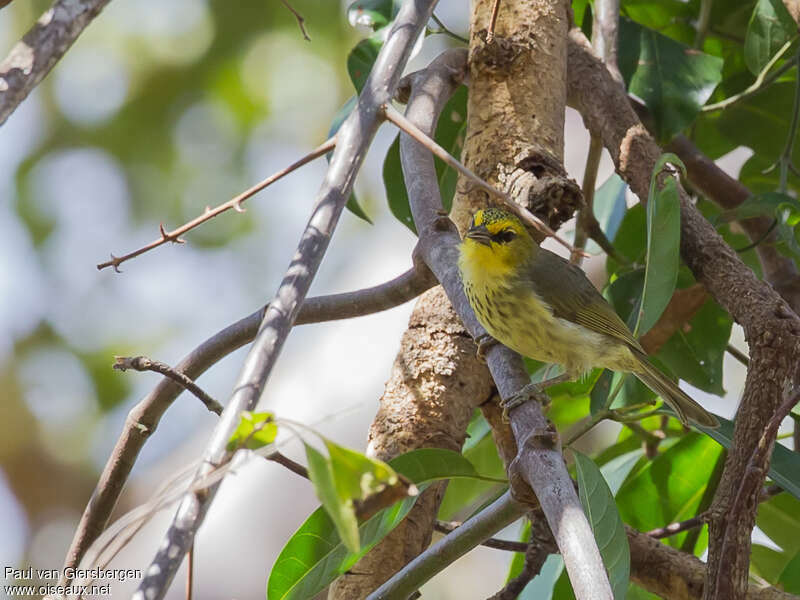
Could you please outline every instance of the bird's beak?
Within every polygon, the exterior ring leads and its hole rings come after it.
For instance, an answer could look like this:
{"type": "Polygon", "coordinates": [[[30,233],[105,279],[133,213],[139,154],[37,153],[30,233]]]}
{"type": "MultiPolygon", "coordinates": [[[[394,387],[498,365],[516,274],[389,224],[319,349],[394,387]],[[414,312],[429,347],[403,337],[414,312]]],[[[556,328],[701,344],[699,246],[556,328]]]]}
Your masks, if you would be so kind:
{"type": "Polygon", "coordinates": [[[465,237],[473,240],[488,247],[491,247],[491,236],[486,226],[484,225],[472,226],[467,232],[465,237]]]}

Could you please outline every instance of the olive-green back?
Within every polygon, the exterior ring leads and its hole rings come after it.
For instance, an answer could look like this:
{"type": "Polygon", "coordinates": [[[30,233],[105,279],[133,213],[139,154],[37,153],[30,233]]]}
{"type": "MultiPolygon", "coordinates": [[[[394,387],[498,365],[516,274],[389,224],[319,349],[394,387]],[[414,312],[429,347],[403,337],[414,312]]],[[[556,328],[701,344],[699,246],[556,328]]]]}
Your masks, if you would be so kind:
{"type": "Polygon", "coordinates": [[[551,306],[555,316],[583,326],[593,331],[606,334],[625,342],[635,349],[645,353],[626,325],[588,279],[582,270],[554,253],[540,248],[523,272],[523,282],[529,284],[544,302],[551,306]]]}

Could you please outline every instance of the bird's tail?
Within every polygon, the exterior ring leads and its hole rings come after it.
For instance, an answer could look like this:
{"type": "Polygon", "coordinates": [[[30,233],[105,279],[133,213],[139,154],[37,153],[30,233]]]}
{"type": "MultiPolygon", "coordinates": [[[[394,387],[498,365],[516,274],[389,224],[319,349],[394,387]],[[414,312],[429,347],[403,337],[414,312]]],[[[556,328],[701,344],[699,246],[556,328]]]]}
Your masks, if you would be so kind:
{"type": "Polygon", "coordinates": [[[645,357],[641,356],[640,361],[641,370],[634,373],[640,380],[659,396],[674,410],[681,421],[686,425],[691,421],[699,425],[712,428],[719,427],[719,422],[716,417],[708,412],[678,387],[678,385],[669,379],[645,357]]]}

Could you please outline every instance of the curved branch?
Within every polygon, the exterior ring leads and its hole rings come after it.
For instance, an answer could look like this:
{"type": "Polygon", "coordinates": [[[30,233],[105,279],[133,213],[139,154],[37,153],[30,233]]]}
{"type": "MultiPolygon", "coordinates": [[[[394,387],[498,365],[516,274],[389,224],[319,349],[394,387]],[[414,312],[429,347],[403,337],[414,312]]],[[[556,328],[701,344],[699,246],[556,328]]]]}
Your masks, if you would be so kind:
{"type": "MultiPolygon", "coordinates": [[[[87,549],[105,528],[139,453],[147,440],[155,431],[164,412],[183,391],[183,387],[165,376],[154,389],[129,412],[123,429],[97,483],[95,490],[82,516],[67,555],[62,573],[69,567],[77,567],[87,549]]],[[[389,282],[362,290],[307,299],[301,308],[295,323],[297,325],[363,316],[398,306],[414,298],[435,284],[434,278],[424,265],[418,265],[389,282]]],[[[265,306],[213,335],[193,350],[176,365],[175,370],[194,380],[227,355],[253,340],[264,315],[265,306]]],[[[58,584],[66,586],[71,580],[63,576],[58,584]]]]}
{"type": "Polygon", "coordinates": [[[4,123],[17,107],[49,72],[82,32],[101,11],[110,0],[57,0],[37,21],[33,26],[13,48],[0,65],[0,126],[4,123]]]}
{"type": "MultiPolygon", "coordinates": [[[[520,451],[510,468],[512,484],[522,495],[526,484],[534,491],[545,515],[564,559],[577,597],[599,599],[612,597],[606,573],[592,532],[562,458],[558,436],[536,402],[526,402],[511,411],[511,426],[520,451]]],[[[412,212],[419,235],[419,255],[424,259],[444,288],[450,301],[470,334],[475,338],[483,332],[464,294],[457,268],[458,247],[460,238],[450,222],[441,216],[442,207],[437,184],[433,158],[426,148],[404,133],[400,140],[401,159],[412,212]]],[[[441,54],[425,71],[412,75],[412,92],[406,111],[408,119],[427,135],[435,129],[436,120],[445,102],[463,78],[465,70],[466,51],[456,50],[441,54]]],[[[519,356],[497,343],[486,352],[487,363],[501,396],[508,399],[531,381],[519,356]]]]}

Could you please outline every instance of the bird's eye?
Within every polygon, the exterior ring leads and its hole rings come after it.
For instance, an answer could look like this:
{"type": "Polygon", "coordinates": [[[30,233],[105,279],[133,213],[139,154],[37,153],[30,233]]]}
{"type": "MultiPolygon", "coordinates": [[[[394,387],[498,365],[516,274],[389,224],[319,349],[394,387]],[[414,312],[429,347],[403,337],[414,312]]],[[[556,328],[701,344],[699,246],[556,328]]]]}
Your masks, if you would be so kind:
{"type": "Polygon", "coordinates": [[[516,237],[516,233],[511,229],[505,229],[492,236],[494,240],[500,243],[508,243],[512,241],[516,237]]]}

